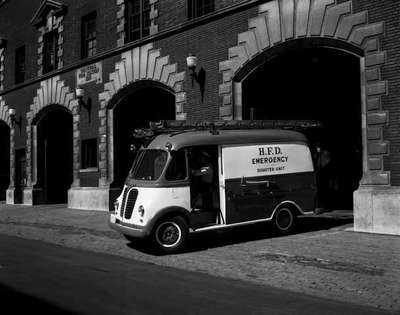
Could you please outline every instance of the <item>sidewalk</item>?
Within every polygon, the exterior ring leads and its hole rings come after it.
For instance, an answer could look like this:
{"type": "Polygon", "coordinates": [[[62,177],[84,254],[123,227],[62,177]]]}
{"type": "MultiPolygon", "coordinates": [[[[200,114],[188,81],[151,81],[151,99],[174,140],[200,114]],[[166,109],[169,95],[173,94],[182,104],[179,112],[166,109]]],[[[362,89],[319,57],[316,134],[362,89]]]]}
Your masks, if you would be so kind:
{"type": "Polygon", "coordinates": [[[286,289],[332,299],[381,308],[400,314],[400,237],[394,236],[352,232],[351,213],[337,212],[325,214],[318,217],[301,219],[299,233],[284,237],[277,237],[266,231],[265,225],[233,229],[223,232],[201,233],[193,236],[188,252],[179,255],[161,256],[154,256],[147,253],[146,249],[126,241],[123,237],[108,227],[108,213],[104,212],[67,209],[65,205],[25,206],[0,204],[0,233],[15,236],[38,240],[75,248],[118,255],[151,263],[206,273],[218,276],[239,279],[286,289]]]}

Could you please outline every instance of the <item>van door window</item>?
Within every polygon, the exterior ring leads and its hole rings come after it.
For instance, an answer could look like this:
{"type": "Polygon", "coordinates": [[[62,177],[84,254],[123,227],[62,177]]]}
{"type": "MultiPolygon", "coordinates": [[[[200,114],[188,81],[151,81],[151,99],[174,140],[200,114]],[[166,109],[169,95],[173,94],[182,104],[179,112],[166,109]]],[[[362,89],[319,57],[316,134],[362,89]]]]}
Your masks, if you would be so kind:
{"type": "Polygon", "coordinates": [[[186,163],[186,155],[184,150],[181,150],[177,151],[171,151],[171,154],[172,158],[167,169],[165,177],[168,181],[184,180],[187,176],[186,163]]]}

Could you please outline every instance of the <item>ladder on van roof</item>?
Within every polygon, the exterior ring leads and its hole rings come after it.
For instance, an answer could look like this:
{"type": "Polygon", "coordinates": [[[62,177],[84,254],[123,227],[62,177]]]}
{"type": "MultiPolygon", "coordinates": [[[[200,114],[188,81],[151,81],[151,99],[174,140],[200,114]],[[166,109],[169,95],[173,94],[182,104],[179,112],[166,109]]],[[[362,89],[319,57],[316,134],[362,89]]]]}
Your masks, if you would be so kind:
{"type": "Polygon", "coordinates": [[[161,120],[163,121],[149,123],[149,128],[145,128],[135,129],[133,134],[136,139],[142,141],[145,147],[154,137],[160,134],[169,133],[179,133],[191,131],[207,130],[214,134],[218,134],[218,130],[238,130],[261,129],[275,129],[292,130],[301,132],[305,132],[316,129],[322,128],[322,123],[316,120],[233,120],[227,121],[221,120],[213,121],[191,122],[183,120],[161,120]]]}
{"type": "Polygon", "coordinates": [[[233,129],[237,130],[256,129],[274,129],[297,130],[301,130],[313,128],[322,128],[322,123],[316,120],[228,120],[205,121],[199,122],[190,122],[183,120],[163,120],[159,122],[150,122],[150,129],[161,130],[211,130],[226,130],[233,129]]]}

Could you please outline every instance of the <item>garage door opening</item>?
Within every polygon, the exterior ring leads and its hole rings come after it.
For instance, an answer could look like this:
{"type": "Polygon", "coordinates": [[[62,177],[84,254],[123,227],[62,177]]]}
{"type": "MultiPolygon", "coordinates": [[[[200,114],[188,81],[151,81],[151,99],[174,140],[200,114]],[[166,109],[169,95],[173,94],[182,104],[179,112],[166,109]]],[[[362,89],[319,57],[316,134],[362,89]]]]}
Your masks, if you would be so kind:
{"type": "Polygon", "coordinates": [[[245,79],[242,86],[243,92],[243,119],[292,119],[317,120],[322,123],[323,130],[311,131],[307,133],[315,154],[315,165],[318,176],[319,205],[327,210],[340,209],[353,209],[353,192],[358,188],[362,175],[362,147],[360,62],[359,58],[351,54],[338,50],[326,48],[310,48],[280,54],[258,68],[245,79]]]}
{"type": "Polygon", "coordinates": [[[146,86],[128,94],[116,107],[113,114],[114,122],[114,181],[111,187],[121,188],[128,174],[136,153],[132,149],[132,145],[136,145],[133,135],[135,129],[149,127],[149,121],[171,120],[175,119],[175,95],[171,92],[163,88],[151,86],[146,86]]]}
{"type": "Polygon", "coordinates": [[[43,202],[48,203],[66,203],[68,199],[68,189],[70,188],[73,178],[73,123],[72,114],[66,109],[60,106],[55,105],[45,109],[48,110],[39,121],[37,125],[37,183],[34,188],[43,189],[43,202]]]}
{"type": "Polygon", "coordinates": [[[6,192],[10,183],[10,129],[8,125],[4,122],[0,120],[0,201],[6,200],[6,192]]]}

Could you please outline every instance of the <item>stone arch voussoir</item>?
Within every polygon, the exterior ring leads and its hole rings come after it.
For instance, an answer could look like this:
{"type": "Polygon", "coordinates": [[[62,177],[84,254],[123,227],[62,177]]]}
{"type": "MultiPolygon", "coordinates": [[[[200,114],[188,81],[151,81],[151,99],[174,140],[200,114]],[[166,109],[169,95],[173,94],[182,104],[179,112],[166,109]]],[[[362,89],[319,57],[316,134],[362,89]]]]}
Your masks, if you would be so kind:
{"type": "Polygon", "coordinates": [[[106,148],[112,146],[112,137],[108,137],[107,129],[111,129],[112,119],[108,116],[113,114],[107,112],[107,106],[112,97],[122,89],[130,84],[144,80],[150,80],[155,81],[164,85],[175,92],[175,99],[176,119],[181,120],[186,120],[186,114],[184,111],[184,107],[186,100],[186,92],[183,91],[183,83],[185,79],[185,71],[179,72],[178,71],[176,62],[171,65],[169,55],[162,56],[161,49],[155,49],[152,42],[143,46],[134,48],[121,54],[121,60],[115,64],[115,71],[109,74],[109,80],[104,86],[104,91],[99,94],[100,107],[99,114],[100,122],[99,133],[99,166],[100,176],[99,185],[104,186],[112,180],[112,167],[111,158],[112,152],[106,148]]]}
{"type": "Polygon", "coordinates": [[[234,112],[238,104],[234,104],[235,94],[239,92],[234,90],[234,77],[246,64],[260,54],[273,47],[301,38],[326,38],[344,42],[359,48],[364,52],[364,65],[362,83],[366,100],[363,111],[364,120],[363,135],[367,148],[367,155],[364,161],[365,167],[363,184],[390,185],[390,172],[383,171],[383,156],[389,154],[389,143],[383,139],[383,128],[389,121],[389,112],[382,110],[381,97],[388,94],[388,82],[381,79],[381,67],[387,60],[386,52],[380,50],[379,37],[384,34],[384,22],[368,23],[368,11],[353,12],[351,1],[337,4],[336,0],[275,0],[259,5],[258,10],[258,15],[248,20],[248,30],[238,35],[238,41],[236,46],[229,48],[227,60],[220,62],[219,70],[222,74],[222,82],[219,86],[219,93],[221,97],[220,114],[221,120],[240,119],[241,115],[234,112]]]}
{"type": "Polygon", "coordinates": [[[11,127],[11,121],[9,115],[9,106],[6,104],[5,99],[4,101],[1,95],[0,97],[0,120],[4,121],[5,123],[11,127]]]}
{"type": "MultiPolygon", "coordinates": [[[[4,99],[0,96],[0,120],[4,121],[10,128],[10,153],[9,151],[10,157],[10,179],[9,190],[13,190],[15,183],[15,131],[14,127],[11,123],[11,120],[9,114],[9,107],[6,103],[4,99]]],[[[13,192],[11,198],[10,197],[8,191],[7,194],[7,203],[14,203],[13,192]]]]}
{"type": "MultiPolygon", "coordinates": [[[[26,169],[27,177],[28,203],[32,202],[32,189],[37,180],[37,151],[36,144],[37,140],[36,123],[37,123],[36,119],[41,111],[48,106],[53,105],[63,106],[71,112],[73,116],[73,182],[72,186],[79,186],[79,175],[78,175],[80,166],[79,161],[80,152],[79,141],[80,137],[79,124],[80,116],[78,106],[78,102],[72,89],[68,86],[65,83],[59,76],[55,76],[41,82],[29,110],[26,115],[27,120],[26,131],[27,135],[26,148],[26,169]]],[[[24,192],[24,199],[26,194],[24,192]]]]}

